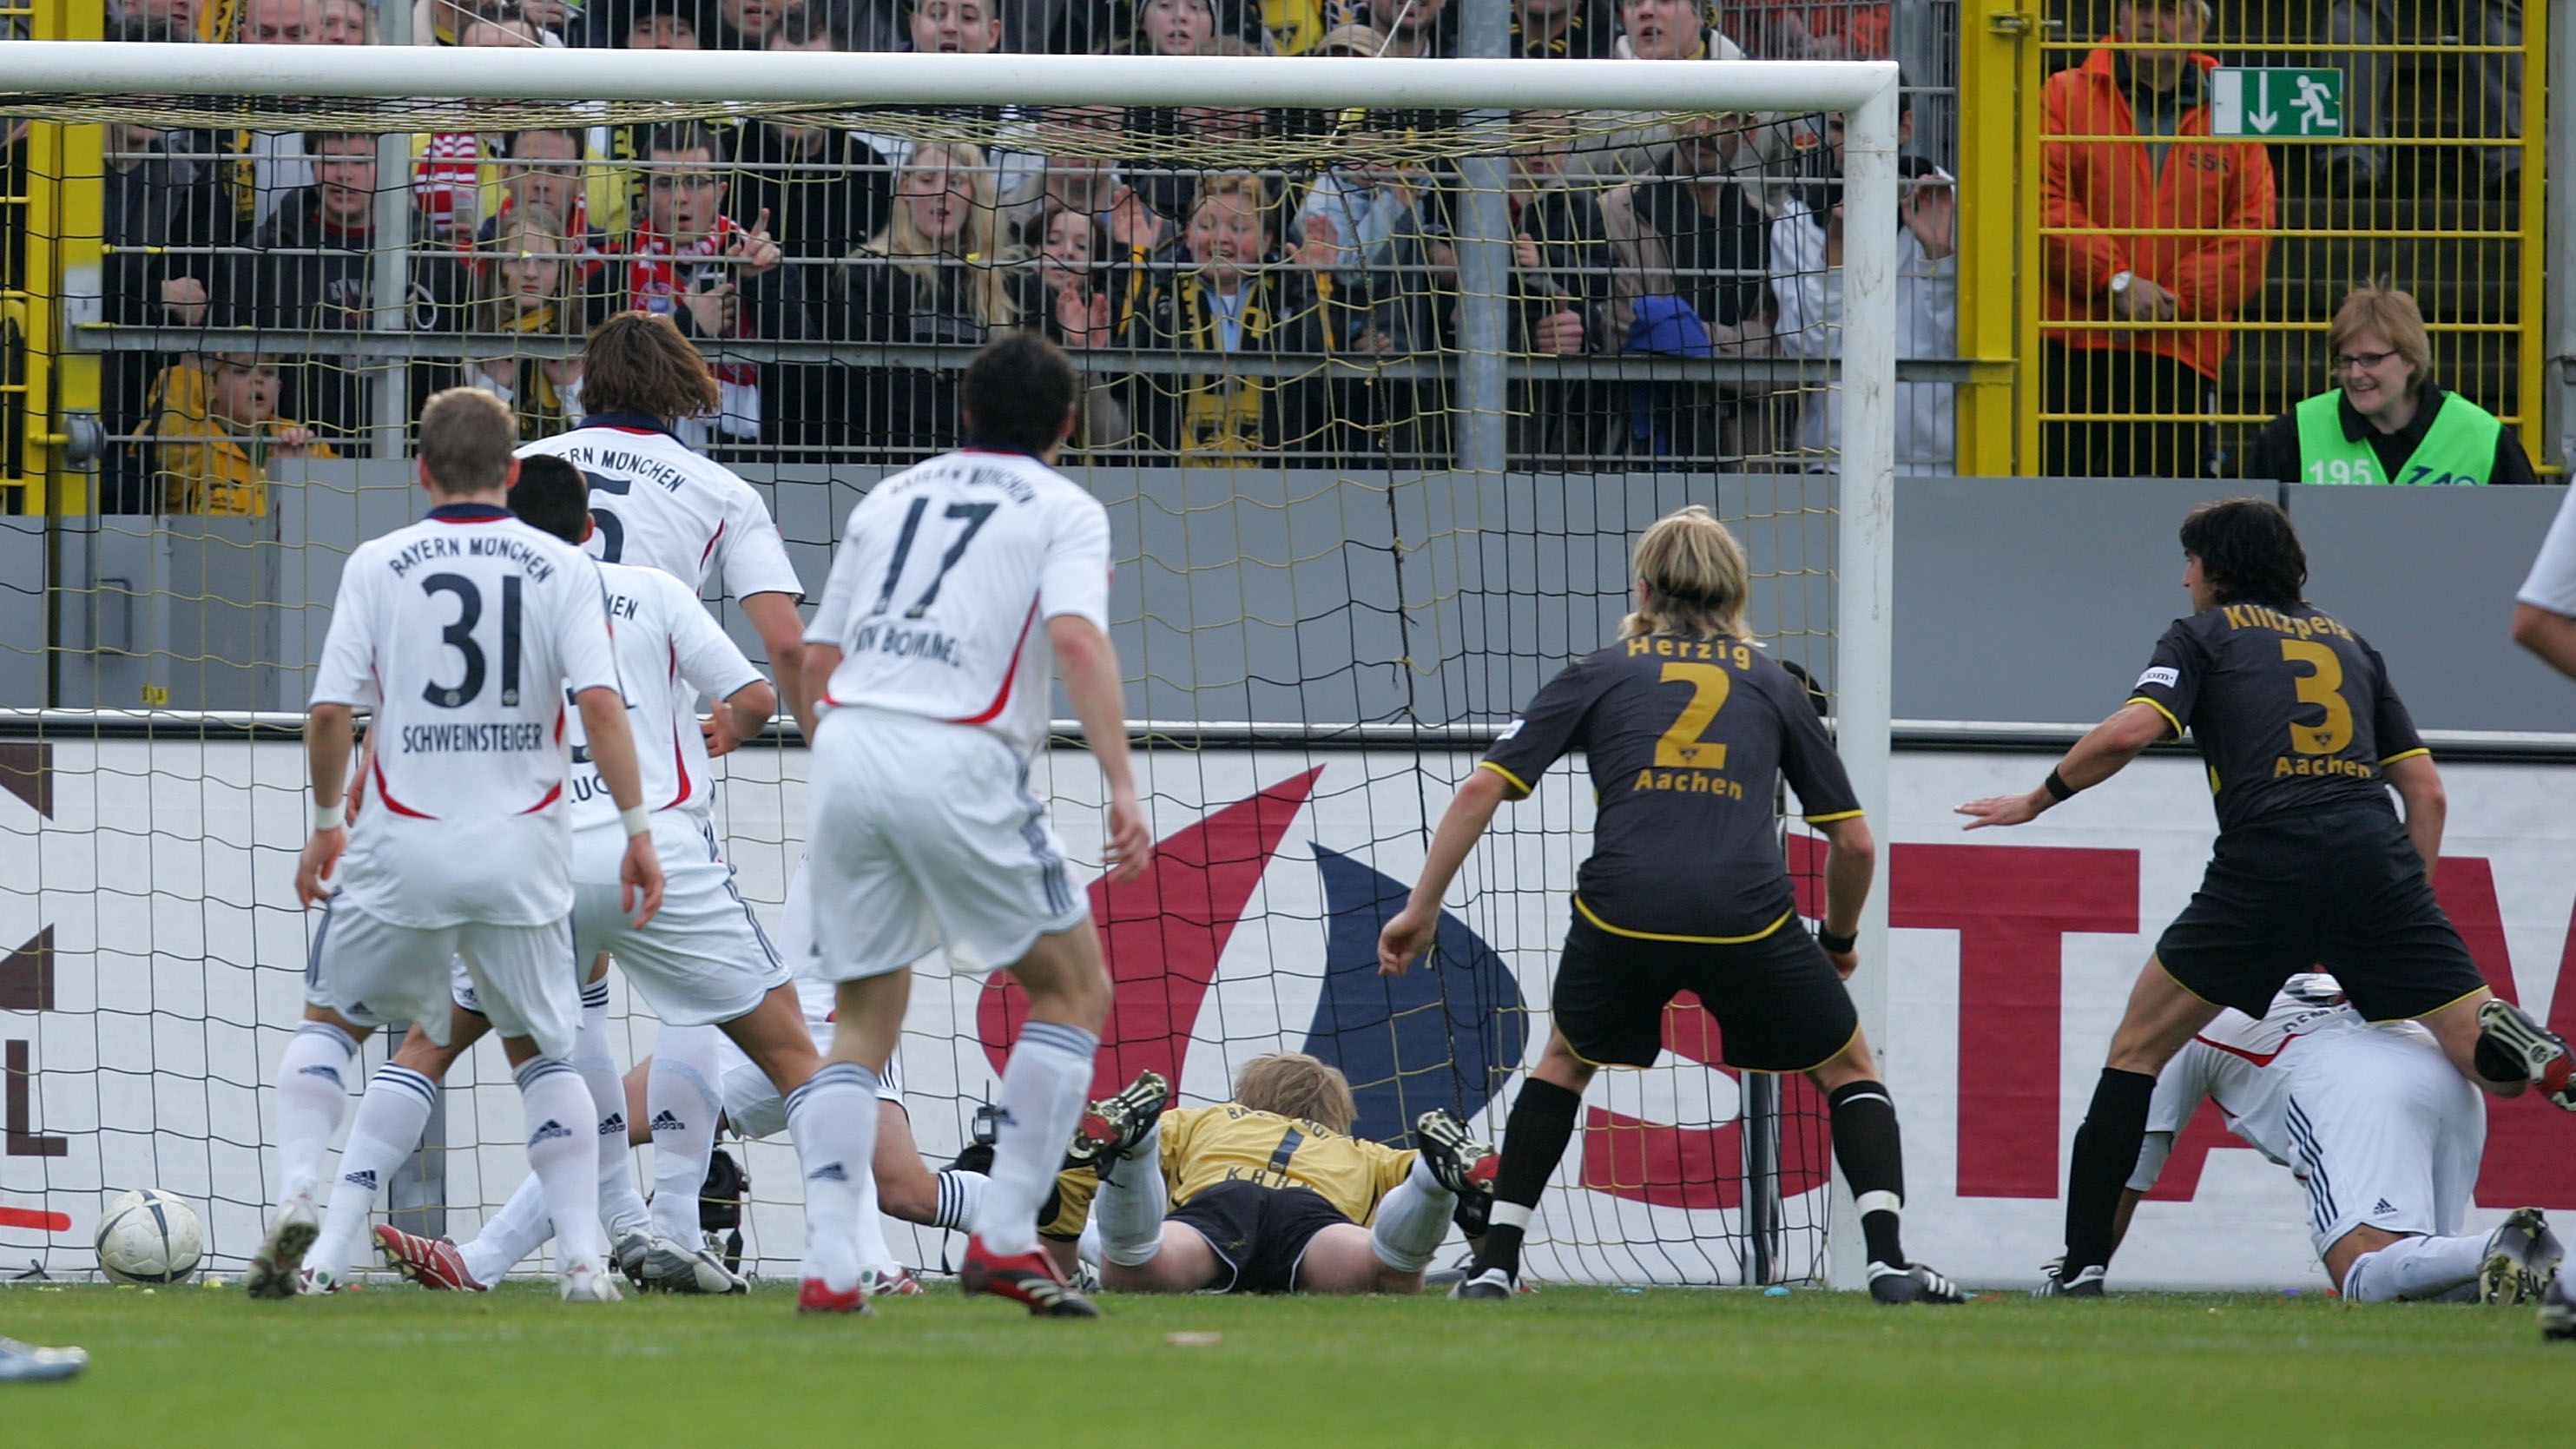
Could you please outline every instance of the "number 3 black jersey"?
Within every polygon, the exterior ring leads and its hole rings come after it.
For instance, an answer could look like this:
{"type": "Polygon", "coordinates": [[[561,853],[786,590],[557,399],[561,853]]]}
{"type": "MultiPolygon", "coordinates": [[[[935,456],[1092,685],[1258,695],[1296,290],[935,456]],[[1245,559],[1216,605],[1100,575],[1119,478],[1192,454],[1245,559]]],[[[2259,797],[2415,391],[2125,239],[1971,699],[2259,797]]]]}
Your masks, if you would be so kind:
{"type": "Polygon", "coordinates": [[[1576,912],[1616,935],[1725,943],[1762,937],[1788,923],[1795,905],[1774,815],[1775,782],[1785,776],[1811,823],[1860,815],[1849,780],[1802,683],[1756,647],[1742,641],[1655,635],[1623,640],[1571,664],[1544,687],[1481,762],[1522,798],[1551,764],[1573,749],[1585,751],[1598,802],[1593,849],[1579,871],[1576,912]]]}
{"type": "Polygon", "coordinates": [[[2177,738],[2188,728],[2208,768],[2221,832],[2278,814],[2370,801],[2394,813],[2381,779],[2382,766],[2428,752],[2375,650],[2348,627],[2306,605],[2287,612],[2256,604],[2226,604],[2174,622],[2159,642],[2131,697],[2162,712],[2177,738]]]}

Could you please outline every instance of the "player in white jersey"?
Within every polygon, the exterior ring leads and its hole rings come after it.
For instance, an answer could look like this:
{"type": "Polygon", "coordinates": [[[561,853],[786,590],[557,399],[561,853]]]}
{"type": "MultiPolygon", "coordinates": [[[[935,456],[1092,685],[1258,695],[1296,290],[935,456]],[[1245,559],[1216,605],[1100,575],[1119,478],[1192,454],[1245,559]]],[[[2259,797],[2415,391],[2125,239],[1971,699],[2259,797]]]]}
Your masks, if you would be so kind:
{"type": "Polygon", "coordinates": [[[247,1282],[253,1297],[292,1297],[320,1222],[314,1201],[321,1155],[340,1116],[358,1040],[390,1019],[445,1023],[451,960],[463,959],[514,1069],[525,1107],[530,1161],[565,1232],[564,1297],[577,1302],[616,1298],[597,1257],[586,1093],[568,1058],[577,1032],[579,975],[567,922],[574,901],[565,697],[579,710],[595,765],[617,808],[619,907],[649,922],[664,893],[596,565],[573,548],[516,520],[503,505],[516,469],[512,415],[489,394],[453,388],[432,399],[421,420],[418,469],[435,505],[426,519],[359,546],[346,561],[307,719],[315,826],[298,862],[297,894],[306,907],[329,900],[308,963],[305,1022],[282,1054],[275,1094],[283,1200],[247,1282]],[[371,711],[370,804],[350,832],[343,817],[356,711],[371,711]]]}
{"type": "MultiPolygon", "coordinates": [[[[610,953],[656,1015],[671,1027],[719,1027],[788,1102],[792,1134],[810,1168],[824,1167],[832,1137],[792,1107],[820,1062],[785,966],[737,891],[708,824],[708,767],[693,711],[701,695],[764,719],[775,706],[771,690],[680,581],[659,570],[601,563],[620,662],[632,693],[630,718],[643,749],[643,785],[651,805],[656,846],[671,879],[662,911],[648,926],[636,927],[615,907],[606,852],[617,820],[575,749],[573,938],[581,960],[610,953]]],[[[435,1083],[394,1063],[372,1082],[343,1165],[327,1231],[306,1263],[318,1287],[337,1282],[358,1242],[378,1181],[417,1143],[435,1083]]],[[[706,1165],[701,1151],[694,1172],[677,1184],[657,1173],[666,1203],[637,1272],[646,1285],[686,1292],[743,1292],[747,1286],[697,1243],[695,1199],[706,1165]]],[[[559,459],[529,460],[510,499],[527,524],[577,545],[590,528],[583,475],[559,459]]],[[[616,1106],[597,1120],[596,1136],[622,1160],[627,1132],[623,1095],[610,1075],[616,1106]]],[[[540,1191],[524,1186],[512,1205],[523,1218],[553,1209],[540,1191]]]]}
{"type": "MultiPolygon", "coordinates": [[[[760,638],[770,667],[783,682],[800,676],[804,630],[796,609],[804,591],[759,493],[731,470],[692,451],[672,430],[679,421],[715,411],[719,385],[694,347],[665,315],[628,311],[595,327],[584,345],[581,399],[587,413],[578,428],[521,446],[519,456],[562,456],[589,476],[596,530],[586,547],[595,558],[662,569],[698,592],[713,578],[740,606],[760,638]]],[[[710,725],[710,748],[720,756],[736,743],[720,714],[710,725]]]]}
{"type": "MultiPolygon", "coordinates": [[[[1010,1053],[998,1094],[995,1158],[960,1274],[966,1292],[1000,1294],[1053,1317],[1097,1315],[1038,1248],[1037,1218],[1085,1100],[1111,993],[1097,934],[1026,770],[1046,737],[1050,680],[1057,662],[1108,791],[1106,866],[1113,881],[1141,874],[1151,843],[1129,768],[1120,673],[1105,627],[1110,564],[1106,510],[1050,466],[1074,426],[1078,384],[1070,364],[1050,343],[1024,332],[989,343],[966,369],[960,392],[967,447],[883,480],[854,508],[808,639],[799,718],[814,719],[809,853],[816,955],[808,973],[840,984],[832,1058],[807,1090],[832,1090],[845,1116],[875,1124],[864,1103],[900,1034],[913,964],[938,949],[964,974],[1010,969],[1029,996],[1030,1019],[1010,1053]]],[[[809,1264],[799,1307],[848,1312],[864,1304],[856,1258],[809,1264]]],[[[809,1222],[848,1224],[858,1208],[852,1183],[807,1180],[809,1222]]]]}
{"type": "Polygon", "coordinates": [[[2292,977],[2261,1021],[2225,1011],[2163,1068],[2151,1101],[2144,1149],[2122,1200],[2115,1228],[2124,1233],[2137,1204],[2157,1180],[2174,1142],[2205,1098],[2219,1105],[2233,1134],[2300,1178],[2308,1201],[2312,1241],[2333,1283],[2353,1302],[2474,1296],[2510,1303],[2536,1292],[2553,1275],[2562,1251],[2537,1209],[2519,1209],[2490,1233],[2463,1233],[2486,1137],[2486,1116],[2479,1092],[2459,1076],[2429,1032],[2415,1022],[2369,1023],[2346,1001],[2332,976],[2310,973],[2292,977]]]}

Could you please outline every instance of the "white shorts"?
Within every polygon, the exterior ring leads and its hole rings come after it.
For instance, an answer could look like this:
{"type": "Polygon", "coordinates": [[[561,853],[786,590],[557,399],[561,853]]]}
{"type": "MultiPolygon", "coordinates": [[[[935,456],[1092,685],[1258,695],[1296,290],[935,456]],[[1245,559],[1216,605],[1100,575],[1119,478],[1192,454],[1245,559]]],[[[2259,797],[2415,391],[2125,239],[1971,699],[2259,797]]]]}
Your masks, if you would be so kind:
{"type": "Polygon", "coordinates": [[[672,1026],[708,1025],[734,1020],[751,1012],[768,992],[789,981],[788,969],[735,884],[732,867],[724,860],[710,827],[677,811],[653,815],[654,839],[667,879],[660,912],[639,931],[621,903],[617,874],[626,839],[618,826],[577,833],[573,860],[575,948],[585,964],[605,950],[656,1017],[672,1026]]]}
{"type": "Polygon", "coordinates": [[[1026,787],[1026,762],[986,731],[889,712],[844,706],[828,713],[811,752],[809,876],[814,903],[814,956],[806,973],[834,983],[880,975],[908,966],[944,946],[950,970],[976,978],[1019,961],[1040,936],[1080,926],[1088,917],[1087,899],[1070,881],[1061,847],[1041,802],[1026,787]]]}
{"type": "Polygon", "coordinates": [[[2286,1112],[2295,1168],[2307,1192],[2314,1245],[2320,1257],[2345,1234],[2364,1226],[2397,1235],[2455,1235],[2462,1232],[2481,1164],[2487,1121],[2480,1095],[2436,1049],[2383,1028],[2335,1037],[2332,1050],[2296,1070],[2286,1112]]]}
{"type": "Polygon", "coordinates": [[[418,928],[387,924],[335,896],[316,934],[307,969],[305,998],[357,1024],[373,1027],[406,1020],[418,1024],[436,1043],[447,1044],[452,968],[468,971],[478,1010],[504,1038],[532,1037],[543,1056],[569,1057],[580,1025],[581,970],[569,924],[523,926],[470,922],[448,927],[418,928]]]}

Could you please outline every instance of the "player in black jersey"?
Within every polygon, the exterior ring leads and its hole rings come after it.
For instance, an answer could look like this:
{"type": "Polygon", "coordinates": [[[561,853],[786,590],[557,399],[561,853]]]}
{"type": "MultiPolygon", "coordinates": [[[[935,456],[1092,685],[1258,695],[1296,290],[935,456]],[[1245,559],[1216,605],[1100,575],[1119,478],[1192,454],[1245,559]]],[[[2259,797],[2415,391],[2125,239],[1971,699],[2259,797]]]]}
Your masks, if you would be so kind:
{"type": "Polygon", "coordinates": [[[2168,628],[2125,706],[2079,740],[2037,790],[1962,804],[1970,829],[2020,824],[2113,775],[2153,742],[2190,731],[2208,768],[2220,832],[2201,888],[2165,932],[2136,984],[2070,1157],[2065,1262],[2042,1293],[2099,1295],[2121,1186],[2137,1160],[2154,1083],[2165,1063],[2227,1005],[2257,1017],[2291,973],[2330,969],[2365,1018],[2421,1020],[2470,1082],[2507,1097],[2537,1082],[2556,1104],[2576,1111],[2567,1044],[2491,993],[2430,884],[2446,813],[2440,775],[2374,649],[2348,627],[2304,601],[2307,561],[2287,515],[2270,502],[2242,497],[2196,507],[2179,530],[2194,613],[2168,628]],[[2402,821],[2387,797],[2393,787],[2406,810],[2402,821]]]}
{"type": "Polygon", "coordinates": [[[1509,1298],[1525,1228],[1572,1135],[1583,1089],[1600,1066],[1651,1066],[1667,1002],[1692,990],[1719,1021],[1727,1064],[1740,1070],[1805,1073],[1829,1098],[1834,1148],[1856,1199],[1868,1248],[1871,1293],[1883,1303],[1964,1301],[1958,1288],[1901,1253],[1902,1150],[1896,1116],[1842,982],[1857,966],[1853,942],[1875,867],[1875,847],[1839,758],[1803,683],[1754,644],[1745,621],[1749,572],[1743,549],[1714,515],[1694,504],[1656,522],[1637,544],[1635,602],[1617,643],[1574,662],[1544,687],[1460,789],[1439,826],[1409,903],[1383,928],[1379,971],[1398,975],[1432,940],[1445,890],[1503,800],[1524,798],[1548,765],[1574,749],[1586,752],[1598,802],[1592,854],[1581,865],[1572,921],[1552,994],[1553,1032],[1509,1115],[1487,1234],[1457,1298],[1509,1298]],[[1813,938],[1799,922],[1774,811],[1776,783],[1784,777],[1828,845],[1823,929],[1813,938]]]}

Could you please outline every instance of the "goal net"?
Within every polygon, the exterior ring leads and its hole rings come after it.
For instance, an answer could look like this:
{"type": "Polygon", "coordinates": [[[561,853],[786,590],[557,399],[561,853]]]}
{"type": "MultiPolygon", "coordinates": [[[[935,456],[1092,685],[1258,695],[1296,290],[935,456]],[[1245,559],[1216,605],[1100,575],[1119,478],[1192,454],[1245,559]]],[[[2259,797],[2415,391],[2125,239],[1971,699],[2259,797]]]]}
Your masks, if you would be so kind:
{"type": "MultiPolygon", "coordinates": [[[[409,424],[429,391],[464,383],[500,394],[534,438],[578,423],[585,329],[630,307],[670,313],[716,369],[724,404],[677,431],[763,491],[810,591],[850,506],[879,476],[958,442],[955,378],[979,341],[1015,326],[1056,337],[1083,367],[1087,393],[1066,468],[1108,504],[1118,564],[1112,612],[1159,850],[1143,882],[1090,892],[1119,987],[1096,1088],[1160,1070],[1188,1103],[1218,1102],[1254,1055],[1307,1050],[1350,1076],[1363,1136],[1403,1144],[1421,1111],[1446,1106],[1490,1136],[1545,1039],[1549,985],[1593,806],[1576,760],[1503,815],[1454,888],[1429,969],[1382,981],[1373,942],[1414,878],[1447,795],[1540,682],[1617,633],[1634,537],[1685,502],[1712,506],[1749,547],[1764,643],[1820,680],[1865,804],[1885,805],[1889,478],[1898,458],[1892,328],[1898,226],[1893,66],[295,49],[13,44],[0,111],[32,121],[12,161],[6,365],[45,381],[11,417],[23,515],[0,521],[7,577],[0,911],[8,1138],[0,1166],[0,1267],[82,1273],[98,1205],[147,1184],[202,1204],[219,1272],[246,1259],[275,1186],[266,1082],[294,1022],[313,924],[290,892],[305,816],[299,720],[344,555],[417,514],[409,424]]],[[[1532,1273],[1604,1281],[1736,1283],[1825,1278],[1833,1188],[1824,1109],[1806,1084],[1725,1072],[1715,1022],[1686,999],[1670,1009],[1660,1066],[1604,1075],[1532,1232],[1532,1273]]],[[[408,1226],[467,1237],[522,1173],[517,1097],[494,1046],[459,1061],[425,1151],[379,1205],[408,1226]]],[[[1013,991],[925,977],[900,1058],[914,1138],[933,1167],[960,1149],[1019,1020],[1013,991]]],[[[773,918],[805,838],[805,755],[791,728],[722,759],[715,820],[746,897],[773,918]]],[[[790,1273],[800,1245],[795,1163],[783,1143],[725,1143],[749,1171],[749,1269],[790,1273]]],[[[1097,774],[1066,744],[1034,773],[1077,860],[1099,858],[1097,774]]],[[[611,1044],[622,1066],[651,1054],[657,1027],[618,987],[611,1044]]],[[[890,1221],[898,1255],[935,1270],[957,1244],[890,1221]]],[[[1810,915],[1818,854],[1777,800],[1810,915]]],[[[758,659],[733,604],[710,601],[758,659]]]]}

